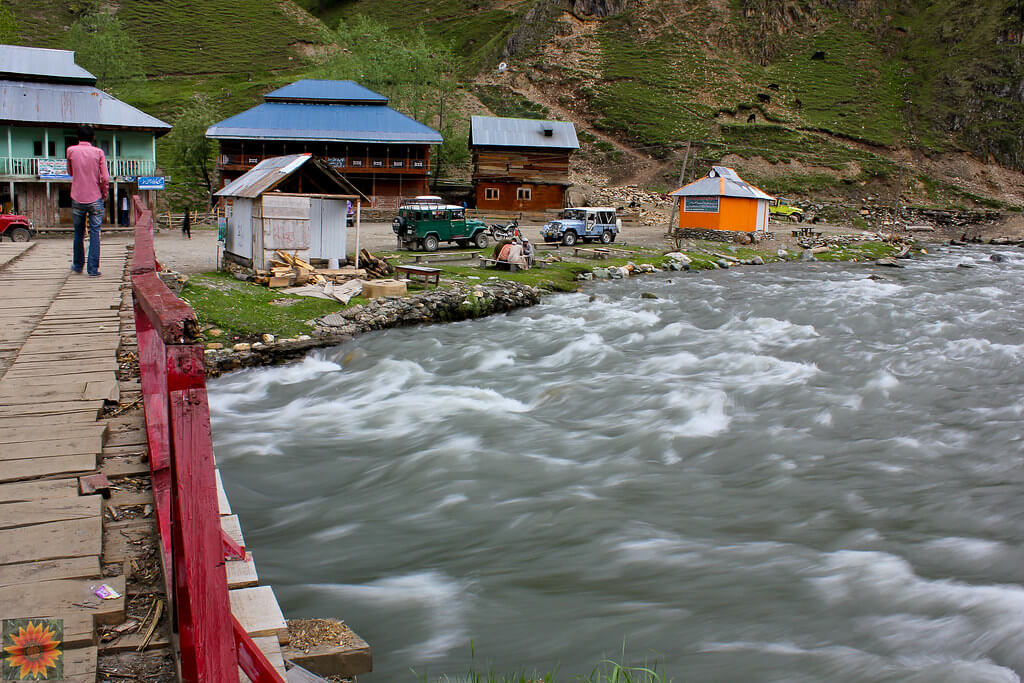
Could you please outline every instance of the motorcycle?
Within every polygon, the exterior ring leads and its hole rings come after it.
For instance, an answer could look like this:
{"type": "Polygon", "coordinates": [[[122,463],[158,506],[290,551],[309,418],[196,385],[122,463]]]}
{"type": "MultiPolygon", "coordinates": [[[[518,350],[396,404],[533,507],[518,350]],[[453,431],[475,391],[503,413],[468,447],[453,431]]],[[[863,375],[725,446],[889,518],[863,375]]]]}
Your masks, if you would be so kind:
{"type": "Polygon", "coordinates": [[[517,220],[514,220],[505,225],[497,224],[490,224],[489,229],[490,233],[495,241],[512,240],[518,241],[522,239],[517,220]]]}

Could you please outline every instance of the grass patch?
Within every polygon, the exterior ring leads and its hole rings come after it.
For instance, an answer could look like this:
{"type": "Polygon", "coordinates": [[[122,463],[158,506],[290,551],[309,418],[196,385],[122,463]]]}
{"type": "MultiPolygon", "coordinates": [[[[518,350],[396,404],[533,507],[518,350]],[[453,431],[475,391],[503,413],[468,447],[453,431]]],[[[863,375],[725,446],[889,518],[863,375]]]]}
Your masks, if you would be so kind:
{"type": "Polygon", "coordinates": [[[534,119],[548,119],[551,115],[550,110],[545,106],[527,99],[507,86],[497,85],[474,85],[471,92],[492,112],[497,116],[502,117],[534,119]]]}
{"type": "MultiPolygon", "coordinates": [[[[194,308],[201,326],[212,325],[223,330],[225,334],[217,339],[229,346],[235,337],[247,341],[266,333],[281,337],[292,337],[310,332],[313,328],[308,322],[320,316],[342,310],[345,306],[336,301],[286,294],[261,286],[237,280],[228,273],[212,272],[191,276],[180,296],[194,308]]],[[[352,298],[349,306],[367,302],[365,298],[352,298]]]]}

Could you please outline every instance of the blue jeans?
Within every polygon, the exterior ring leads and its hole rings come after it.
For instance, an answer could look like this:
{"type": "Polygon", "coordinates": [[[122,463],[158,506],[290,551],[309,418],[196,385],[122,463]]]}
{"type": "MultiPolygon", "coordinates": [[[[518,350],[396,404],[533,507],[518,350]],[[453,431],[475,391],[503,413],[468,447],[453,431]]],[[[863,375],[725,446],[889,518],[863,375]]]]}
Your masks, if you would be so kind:
{"type": "Polygon", "coordinates": [[[100,245],[100,229],[104,212],[104,201],[100,199],[91,203],[80,203],[72,200],[72,215],[74,228],[72,269],[77,272],[81,272],[85,264],[84,241],[86,220],[88,216],[89,245],[87,271],[91,275],[99,272],[100,245]]]}

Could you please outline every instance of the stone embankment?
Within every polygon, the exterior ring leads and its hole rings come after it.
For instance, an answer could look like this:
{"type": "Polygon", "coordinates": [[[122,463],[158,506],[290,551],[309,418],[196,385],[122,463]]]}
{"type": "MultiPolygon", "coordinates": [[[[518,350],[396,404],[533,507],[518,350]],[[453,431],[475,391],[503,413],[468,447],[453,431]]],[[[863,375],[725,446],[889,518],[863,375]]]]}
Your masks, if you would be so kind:
{"type": "Polygon", "coordinates": [[[460,321],[505,312],[539,303],[541,291],[535,287],[515,282],[495,279],[471,286],[460,285],[449,289],[436,289],[409,297],[385,297],[316,319],[316,333],[289,339],[278,339],[266,334],[261,341],[253,344],[237,344],[230,348],[206,350],[207,375],[215,376],[228,371],[246,367],[271,365],[299,358],[311,349],[339,344],[365,332],[382,329],[417,324],[460,321]]]}

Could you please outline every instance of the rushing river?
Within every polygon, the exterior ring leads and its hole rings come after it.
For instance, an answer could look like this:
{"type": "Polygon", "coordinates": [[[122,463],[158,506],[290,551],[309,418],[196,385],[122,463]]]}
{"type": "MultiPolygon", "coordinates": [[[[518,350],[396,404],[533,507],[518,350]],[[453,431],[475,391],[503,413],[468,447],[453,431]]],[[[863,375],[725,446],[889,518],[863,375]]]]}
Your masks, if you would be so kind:
{"type": "Polygon", "coordinates": [[[1024,474],[1021,455],[1024,372],[1024,250],[950,247],[898,270],[863,265],[799,264],[688,274],[675,273],[596,284],[580,294],[552,296],[534,308],[483,320],[373,333],[290,366],[238,372],[210,383],[216,453],[233,508],[240,516],[263,583],[273,584],[287,617],[336,616],[345,619],[374,648],[375,681],[419,680],[416,675],[466,672],[471,661],[500,670],[557,670],[565,677],[589,672],[605,655],[630,662],[655,661],[678,681],[1014,681],[1024,672],[1024,474]]]}

